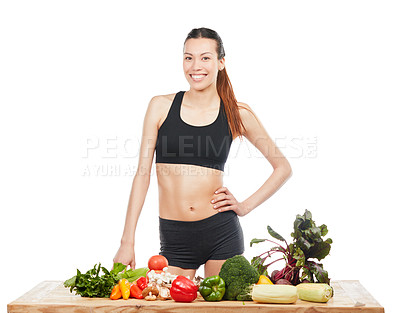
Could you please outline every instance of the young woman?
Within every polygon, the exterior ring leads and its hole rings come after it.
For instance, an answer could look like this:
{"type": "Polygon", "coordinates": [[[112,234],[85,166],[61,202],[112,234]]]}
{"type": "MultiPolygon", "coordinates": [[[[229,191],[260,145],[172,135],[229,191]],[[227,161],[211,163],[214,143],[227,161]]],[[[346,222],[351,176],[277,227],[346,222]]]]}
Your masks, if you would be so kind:
{"type": "Polygon", "coordinates": [[[170,273],[188,275],[193,278],[197,269],[204,263],[205,277],[218,274],[222,265],[226,259],[244,252],[243,234],[238,217],[246,215],[274,194],[287,180],[291,175],[291,168],[287,160],[275,145],[248,104],[236,101],[225,66],[225,54],[222,40],[216,32],[207,28],[200,28],[191,30],[184,43],[183,60],[184,74],[190,86],[189,90],[167,95],[153,97],[148,106],[144,121],[138,168],[133,181],[120,248],[114,258],[114,262],[120,262],[135,268],[135,258],[134,247],[136,226],[148,189],[154,153],[159,193],[159,225],[161,249],[160,253],[168,259],[170,273]],[[261,187],[245,200],[240,203],[223,183],[224,165],[228,156],[232,139],[246,137],[265,157],[273,167],[273,172],[261,187]]]}

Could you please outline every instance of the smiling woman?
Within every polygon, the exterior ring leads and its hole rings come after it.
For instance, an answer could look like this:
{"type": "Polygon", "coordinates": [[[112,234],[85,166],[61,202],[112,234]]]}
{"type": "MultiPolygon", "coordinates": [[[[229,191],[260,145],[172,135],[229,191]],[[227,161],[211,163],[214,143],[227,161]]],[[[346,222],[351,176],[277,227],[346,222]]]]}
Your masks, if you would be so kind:
{"type": "MultiPolygon", "coordinates": [[[[185,73],[187,72],[186,69],[189,71],[193,69],[192,68],[193,64],[196,59],[197,58],[193,58],[193,54],[185,51],[184,55],[186,56],[184,65],[185,73]]],[[[199,82],[203,80],[204,78],[208,76],[207,72],[203,72],[208,70],[205,68],[200,71],[204,71],[201,73],[194,72],[188,74],[193,81],[195,82],[199,82]]],[[[208,61],[209,68],[210,66],[212,70],[212,63],[211,63],[213,54],[210,52],[205,52],[200,54],[201,59],[206,65],[208,61]]],[[[206,46],[207,42],[207,41],[203,42],[206,46]]]]}
{"type": "Polygon", "coordinates": [[[148,106],[144,121],[138,169],[133,181],[121,245],[113,261],[136,267],[134,248],[136,226],[148,190],[153,159],[155,153],[159,198],[160,254],[168,259],[170,273],[194,276],[197,269],[204,263],[205,277],[218,274],[223,263],[229,258],[244,252],[243,234],[238,217],[246,215],[274,194],[286,181],[291,175],[291,168],[287,160],[273,142],[249,105],[236,100],[225,66],[225,53],[221,38],[215,31],[207,28],[198,28],[191,31],[184,42],[183,59],[183,68],[185,76],[190,86],[189,90],[153,97],[148,106]],[[240,203],[223,183],[224,166],[233,140],[238,137],[242,140],[244,135],[265,157],[273,167],[274,171],[261,187],[245,200],[240,203]]]}

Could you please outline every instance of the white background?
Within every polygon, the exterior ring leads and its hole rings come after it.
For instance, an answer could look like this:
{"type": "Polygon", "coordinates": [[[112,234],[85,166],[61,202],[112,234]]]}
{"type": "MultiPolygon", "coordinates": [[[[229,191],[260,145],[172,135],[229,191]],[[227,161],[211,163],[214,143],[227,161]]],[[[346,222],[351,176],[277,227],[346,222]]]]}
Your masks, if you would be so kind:
{"type": "MultiPolygon", "coordinates": [[[[395,215],[399,208],[398,191],[399,160],[398,123],[400,56],[399,35],[399,8],[395,1],[215,1],[126,1],[2,1],[0,6],[1,160],[1,258],[0,309],[5,312],[6,305],[44,280],[64,280],[74,275],[77,268],[85,272],[98,262],[110,269],[121,237],[130,189],[136,166],[144,113],[151,98],[156,95],[173,93],[190,88],[182,72],[182,43],[192,28],[205,26],[214,29],[221,35],[226,51],[226,67],[238,100],[249,104],[293,167],[293,176],[276,194],[241,220],[244,231],[248,260],[269,245],[249,248],[250,239],[267,237],[266,226],[270,225],[289,240],[295,215],[310,209],[317,224],[327,223],[333,243],[331,253],[323,262],[333,280],[345,279],[358,280],[390,312],[394,312],[396,298],[394,288],[398,275],[398,220],[395,215]]],[[[234,141],[226,167],[225,184],[240,202],[259,188],[272,172],[271,165],[247,142],[234,141]]],[[[138,267],[146,266],[148,258],[159,251],[158,232],[158,191],[154,173],[137,229],[136,259],[138,267]]]]}

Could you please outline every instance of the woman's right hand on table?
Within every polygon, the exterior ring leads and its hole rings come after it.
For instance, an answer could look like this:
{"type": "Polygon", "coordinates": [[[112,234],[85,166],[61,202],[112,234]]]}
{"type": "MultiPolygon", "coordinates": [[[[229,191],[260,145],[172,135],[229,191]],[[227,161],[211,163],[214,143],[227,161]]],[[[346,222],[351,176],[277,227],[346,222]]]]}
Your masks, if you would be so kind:
{"type": "Polygon", "coordinates": [[[135,269],[135,258],[134,245],[132,244],[121,244],[121,245],[115,256],[113,260],[114,263],[118,263],[118,262],[131,267],[133,269],[135,269]]]}

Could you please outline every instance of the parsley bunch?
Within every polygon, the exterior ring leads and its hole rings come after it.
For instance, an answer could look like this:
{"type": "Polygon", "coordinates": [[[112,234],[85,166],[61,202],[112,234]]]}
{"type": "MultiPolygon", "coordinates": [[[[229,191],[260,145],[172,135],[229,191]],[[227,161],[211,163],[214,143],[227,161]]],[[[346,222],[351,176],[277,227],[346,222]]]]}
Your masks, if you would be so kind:
{"type": "Polygon", "coordinates": [[[70,288],[70,292],[76,291],[75,293],[84,297],[101,297],[105,298],[109,297],[113,288],[121,278],[125,278],[132,282],[141,276],[145,276],[149,268],[140,268],[133,270],[132,269],[126,270],[127,266],[120,263],[114,263],[113,269],[109,271],[100,264],[94,266],[94,268],[89,270],[83,274],[77,268],[77,275],[65,281],[63,286],[70,288]],[[102,271],[103,275],[100,275],[100,271],[102,271]]]}

